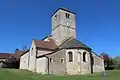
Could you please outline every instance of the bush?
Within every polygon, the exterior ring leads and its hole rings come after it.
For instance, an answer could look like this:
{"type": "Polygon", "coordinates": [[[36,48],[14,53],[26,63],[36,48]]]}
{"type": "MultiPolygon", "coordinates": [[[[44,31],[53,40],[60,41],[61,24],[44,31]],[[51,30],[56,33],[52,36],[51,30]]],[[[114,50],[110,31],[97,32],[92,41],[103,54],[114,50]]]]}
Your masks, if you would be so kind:
{"type": "Polygon", "coordinates": [[[116,70],[120,70],[120,67],[115,67],[114,69],[116,70]]]}
{"type": "Polygon", "coordinates": [[[105,70],[114,70],[114,67],[105,67],[105,70]]]}
{"type": "Polygon", "coordinates": [[[19,60],[15,58],[10,58],[8,59],[4,62],[2,67],[5,68],[13,68],[18,69],[19,68],[20,60],[19,60]]]}

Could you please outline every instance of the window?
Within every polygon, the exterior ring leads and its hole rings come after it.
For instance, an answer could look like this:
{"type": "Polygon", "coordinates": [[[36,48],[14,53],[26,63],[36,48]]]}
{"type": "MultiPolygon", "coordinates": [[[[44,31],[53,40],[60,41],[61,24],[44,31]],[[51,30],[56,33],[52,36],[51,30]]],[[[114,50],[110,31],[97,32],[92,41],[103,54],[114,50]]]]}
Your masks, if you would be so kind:
{"type": "Polygon", "coordinates": [[[66,13],[66,18],[70,18],[70,14],[66,13]]]}
{"type": "Polygon", "coordinates": [[[83,62],[86,62],[86,52],[83,52],[83,62]]]}
{"type": "Polygon", "coordinates": [[[57,14],[56,13],[55,18],[57,18],[57,14]]]}
{"type": "Polygon", "coordinates": [[[53,62],[52,59],[53,58],[50,58],[50,62],[53,62]]]}
{"type": "Polygon", "coordinates": [[[64,63],[64,59],[62,57],[60,61],[62,63],[64,63]]]}
{"type": "Polygon", "coordinates": [[[54,20],[58,19],[57,18],[57,13],[54,17],[54,20]]]}
{"type": "Polygon", "coordinates": [[[68,53],[69,58],[69,62],[73,62],[73,54],[70,50],[68,53]]]}
{"type": "Polygon", "coordinates": [[[31,56],[33,56],[33,47],[31,51],[31,56]]]}

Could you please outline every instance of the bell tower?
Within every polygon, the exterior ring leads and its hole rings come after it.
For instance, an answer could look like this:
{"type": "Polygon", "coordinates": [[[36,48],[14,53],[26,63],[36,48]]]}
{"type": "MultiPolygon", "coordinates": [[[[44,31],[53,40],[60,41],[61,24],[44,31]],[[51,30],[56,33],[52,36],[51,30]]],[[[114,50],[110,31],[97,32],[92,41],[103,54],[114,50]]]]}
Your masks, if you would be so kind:
{"type": "Polygon", "coordinates": [[[52,18],[52,36],[55,41],[56,41],[57,45],[60,45],[64,40],[70,38],[68,37],[72,37],[76,38],[76,24],[75,19],[76,21],[75,16],[77,15],[73,12],[67,9],[63,8],[60,8],[58,9],[53,13],[52,18]]]}

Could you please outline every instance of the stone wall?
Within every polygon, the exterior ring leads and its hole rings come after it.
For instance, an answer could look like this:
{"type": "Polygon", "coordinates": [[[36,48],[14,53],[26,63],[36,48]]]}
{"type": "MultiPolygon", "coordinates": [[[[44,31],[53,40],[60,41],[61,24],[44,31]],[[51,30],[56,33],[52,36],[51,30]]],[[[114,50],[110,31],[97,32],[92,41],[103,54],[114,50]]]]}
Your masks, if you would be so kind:
{"type": "Polygon", "coordinates": [[[31,47],[29,51],[30,55],[29,64],[29,70],[35,72],[36,72],[36,47],[33,39],[31,47]]]}
{"type": "Polygon", "coordinates": [[[36,67],[36,72],[39,73],[43,74],[47,74],[48,71],[46,70],[48,70],[47,67],[48,69],[47,64],[47,58],[45,57],[41,57],[43,58],[37,58],[36,67]]]}
{"type": "Polygon", "coordinates": [[[29,52],[26,53],[20,57],[20,69],[28,69],[29,63],[29,52]]]}
{"type": "Polygon", "coordinates": [[[48,55],[49,59],[49,73],[51,74],[55,74],[58,75],[56,74],[62,75],[66,74],[66,62],[65,49],[58,51],[50,55],[48,55]],[[63,63],[61,63],[61,59],[63,59],[63,63]],[[51,61],[50,59],[51,57],[51,61]]]}
{"type": "Polygon", "coordinates": [[[90,56],[88,51],[80,49],[79,50],[77,49],[69,49],[67,50],[66,51],[66,60],[67,66],[66,64],[67,68],[67,74],[75,75],[76,74],[87,74],[91,72],[90,63],[90,56]],[[69,59],[68,54],[69,51],[73,52],[73,62],[69,62],[68,59],[69,59]],[[86,62],[83,62],[83,52],[86,52],[86,62]]]}
{"type": "Polygon", "coordinates": [[[93,68],[93,72],[101,72],[105,71],[104,66],[104,60],[98,56],[96,54],[92,53],[93,54],[94,62],[93,68]]]}

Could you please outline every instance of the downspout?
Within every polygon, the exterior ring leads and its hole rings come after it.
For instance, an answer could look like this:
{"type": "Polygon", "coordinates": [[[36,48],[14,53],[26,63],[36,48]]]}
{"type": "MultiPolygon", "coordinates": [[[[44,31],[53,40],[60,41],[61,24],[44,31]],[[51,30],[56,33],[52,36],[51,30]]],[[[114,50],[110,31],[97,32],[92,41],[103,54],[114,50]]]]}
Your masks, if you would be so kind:
{"type": "Polygon", "coordinates": [[[91,74],[93,74],[93,66],[94,62],[93,57],[91,50],[90,51],[90,62],[91,70],[91,74]]]}
{"type": "Polygon", "coordinates": [[[30,60],[30,53],[29,51],[28,58],[28,69],[29,71],[29,66],[30,62],[29,64],[30,60]]]}
{"type": "Polygon", "coordinates": [[[49,57],[45,55],[45,56],[47,59],[47,71],[48,69],[47,73],[49,76],[49,57]]]}

